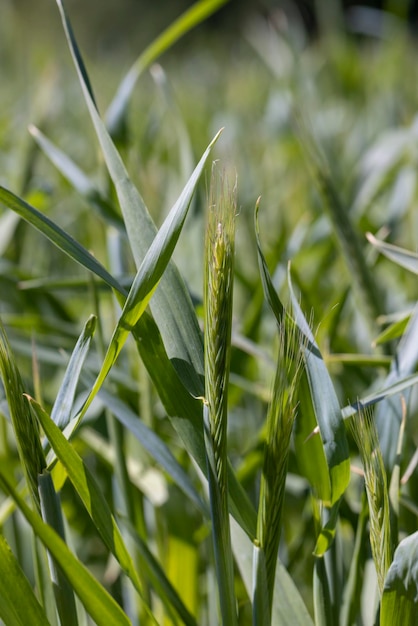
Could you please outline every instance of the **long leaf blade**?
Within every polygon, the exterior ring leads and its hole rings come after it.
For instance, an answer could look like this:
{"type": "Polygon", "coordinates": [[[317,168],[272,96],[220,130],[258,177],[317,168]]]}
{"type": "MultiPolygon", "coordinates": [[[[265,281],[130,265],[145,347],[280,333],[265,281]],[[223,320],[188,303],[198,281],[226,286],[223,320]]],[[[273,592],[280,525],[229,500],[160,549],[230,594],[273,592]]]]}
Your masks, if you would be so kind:
{"type": "Polygon", "coordinates": [[[331,379],[313,335],[303,314],[292,288],[289,274],[289,284],[296,321],[302,333],[309,340],[305,349],[305,358],[306,370],[312,402],[328,466],[331,486],[330,505],[335,504],[343,494],[350,480],[350,470],[349,451],[344,424],[338,400],[331,379]]]}
{"type": "Polygon", "coordinates": [[[120,231],[125,232],[123,221],[110,202],[106,199],[93,182],[68,155],[61,150],[54,144],[35,126],[31,125],[29,128],[30,133],[48,158],[79,194],[87,200],[108,223],[113,225],[120,231]]]}
{"type": "MultiPolygon", "coordinates": [[[[130,579],[138,593],[142,598],[142,587],[134,564],[115,520],[99,487],[82,460],[71,445],[42,408],[35,400],[29,399],[57,457],[61,462],[107,547],[119,562],[123,570],[130,579]]],[[[174,602],[174,606],[187,624],[194,624],[194,621],[169,583],[154,557],[138,538],[142,552],[146,559],[147,570],[157,588],[161,590],[161,598],[170,608],[170,603],[174,602]]]]}
{"type": "Polygon", "coordinates": [[[114,331],[100,371],[93,387],[78,418],[80,420],[87,410],[96,395],[117,358],[129,334],[133,329],[147,306],[157,286],[160,279],[170,260],[186,217],[195,188],[208,159],[212,148],[219,136],[219,131],[204,153],[178,200],[170,212],[156,236],[137,273],[127,298],[121,315],[114,331]]]}
{"type": "Polygon", "coordinates": [[[107,626],[111,624],[117,624],[121,626],[130,626],[130,621],[119,605],[97,581],[87,569],[72,553],[53,529],[42,521],[41,517],[33,511],[29,507],[13,488],[0,470],[0,485],[4,491],[10,495],[16,503],[21,512],[33,529],[35,533],[47,548],[59,565],[86,609],[98,626],[107,626]]]}
{"type": "Polygon", "coordinates": [[[379,240],[370,233],[367,233],[367,240],[382,254],[397,264],[418,275],[418,254],[379,240]]]}
{"type": "Polygon", "coordinates": [[[91,315],[86,323],[73,351],[58,392],[52,409],[51,416],[52,420],[63,430],[67,425],[71,418],[71,411],[73,404],[77,385],[83,364],[87,355],[94,332],[96,323],[96,317],[91,315]]]}
{"type": "Polygon", "coordinates": [[[416,624],[418,619],[418,531],[413,534],[407,537],[401,542],[395,552],[393,561],[388,571],[385,582],[381,608],[380,626],[402,626],[408,624],[416,624]]]}
{"type": "Polygon", "coordinates": [[[59,227],[51,220],[22,199],[4,187],[0,186],[0,202],[12,210],[26,221],[31,224],[44,235],[62,251],[79,264],[91,271],[101,278],[112,287],[124,295],[125,291],[120,285],[92,255],[88,251],[69,235],[59,227]]]}
{"type": "MultiPolygon", "coordinates": [[[[179,376],[186,388],[195,396],[202,396],[204,392],[203,379],[203,345],[202,336],[190,296],[178,271],[173,263],[169,263],[160,285],[149,305],[160,329],[169,358],[173,361],[179,376]]],[[[109,173],[115,186],[127,233],[136,264],[139,268],[155,237],[157,230],[140,194],[130,179],[122,160],[97,110],[90,84],[86,78],[87,74],[68,19],[64,10],[61,0],[57,0],[71,53],[74,61],[88,109],[98,138],[109,173]]]]}

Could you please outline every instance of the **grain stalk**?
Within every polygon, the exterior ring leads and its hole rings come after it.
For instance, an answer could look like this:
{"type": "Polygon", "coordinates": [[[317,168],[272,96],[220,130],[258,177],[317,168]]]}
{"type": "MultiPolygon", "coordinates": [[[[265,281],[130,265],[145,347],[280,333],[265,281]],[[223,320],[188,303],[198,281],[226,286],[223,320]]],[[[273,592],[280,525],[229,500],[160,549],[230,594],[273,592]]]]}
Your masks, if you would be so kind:
{"type": "Polygon", "coordinates": [[[205,438],[216,572],[219,592],[221,614],[223,626],[232,626],[237,623],[236,607],[228,506],[227,453],[227,409],[231,340],[235,221],[236,203],[236,186],[231,190],[223,174],[219,173],[216,164],[213,165],[209,202],[209,212],[205,248],[205,278],[204,299],[205,321],[205,390],[204,413],[205,438]]]}
{"type": "Polygon", "coordinates": [[[380,595],[382,595],[386,574],[392,561],[392,551],[389,496],[386,473],[381,452],[379,445],[377,432],[371,411],[363,408],[350,423],[351,429],[359,451],[364,470],[365,486],[369,508],[370,540],[372,553],[377,573],[378,584],[380,595]]]}
{"type": "MultiPolygon", "coordinates": [[[[257,544],[263,550],[265,563],[269,612],[272,606],[277,558],[282,524],[282,518],[286,476],[291,434],[297,410],[297,388],[302,365],[299,337],[295,327],[284,316],[279,327],[279,351],[271,401],[269,407],[266,420],[266,438],[264,450],[264,460],[261,480],[259,502],[257,526],[257,544]]],[[[254,601],[255,623],[260,623],[256,616],[258,608],[254,601]]]]}
{"type": "MultiPolygon", "coordinates": [[[[41,514],[43,519],[65,540],[61,508],[58,495],[55,491],[51,475],[46,468],[46,461],[40,437],[38,422],[25,396],[22,379],[9,344],[3,325],[0,320],[0,373],[5,391],[8,404],[18,452],[25,477],[28,484],[30,496],[35,509],[41,514]]],[[[58,613],[63,626],[75,626],[77,622],[77,615],[74,594],[71,586],[49,553],[48,554],[50,575],[58,613]]],[[[35,559],[39,574],[41,575],[40,553],[35,545],[35,559]]]]}
{"type": "Polygon", "coordinates": [[[40,439],[38,424],[24,396],[24,389],[22,379],[11,351],[3,325],[0,321],[0,372],[10,413],[11,422],[16,438],[16,445],[25,477],[34,507],[40,512],[40,503],[38,489],[38,477],[46,467],[46,462],[40,439]]]}

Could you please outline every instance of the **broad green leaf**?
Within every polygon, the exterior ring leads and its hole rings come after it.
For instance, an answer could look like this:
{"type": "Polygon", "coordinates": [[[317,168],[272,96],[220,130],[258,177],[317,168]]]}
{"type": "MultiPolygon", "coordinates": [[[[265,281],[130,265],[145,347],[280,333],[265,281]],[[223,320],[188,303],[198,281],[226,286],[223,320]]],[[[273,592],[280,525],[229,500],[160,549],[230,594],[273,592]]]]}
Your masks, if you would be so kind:
{"type": "MultiPolygon", "coordinates": [[[[155,385],[161,400],[175,428],[189,453],[193,456],[203,473],[206,474],[207,468],[203,435],[203,410],[201,400],[191,396],[179,379],[177,372],[167,354],[160,335],[159,330],[151,316],[145,312],[136,327],[134,335],[141,357],[155,385]]],[[[230,511],[251,538],[256,536],[256,513],[254,507],[236,477],[234,472],[229,466],[228,475],[228,481],[230,497],[230,511]]]]}
{"type": "Polygon", "coordinates": [[[0,469],[0,487],[13,498],[19,509],[41,541],[47,548],[53,557],[58,563],[84,606],[97,626],[109,626],[109,624],[117,624],[121,626],[129,626],[130,622],[127,616],[116,602],[80,561],[76,558],[66,545],[53,529],[42,521],[41,517],[31,509],[8,482],[0,469]]]}
{"type": "MultiPolygon", "coordinates": [[[[304,317],[292,288],[289,274],[289,285],[296,322],[302,333],[309,340],[304,348],[305,356],[305,366],[312,403],[329,470],[331,493],[328,501],[330,505],[335,504],[343,494],[350,480],[350,470],[349,451],[344,424],[338,400],[329,374],[309,326],[304,317]]],[[[324,484],[325,494],[327,490],[327,484],[324,484]]],[[[314,466],[311,471],[315,471],[314,466]]]]}
{"type": "Polygon", "coordinates": [[[186,33],[203,21],[229,0],[199,0],[176,20],[158,37],[148,46],[138,58],[123,79],[111,104],[106,115],[106,123],[111,135],[120,136],[125,120],[127,106],[136,82],[142,73],[186,33]]]}
{"type": "Polygon", "coordinates": [[[401,541],[395,552],[393,561],[388,571],[385,582],[381,605],[380,622],[380,626],[404,626],[408,624],[412,625],[418,623],[418,531],[401,541]]]}
{"type": "MultiPolygon", "coordinates": [[[[277,565],[272,610],[271,614],[272,618],[272,626],[313,626],[313,622],[310,616],[302,598],[293,580],[279,559],[277,565]]],[[[233,519],[231,519],[231,535],[234,554],[236,562],[248,594],[250,598],[252,597],[253,585],[253,570],[254,545],[250,539],[233,519]]]]}
{"type": "MultiPolygon", "coordinates": [[[[118,561],[126,574],[130,579],[138,593],[142,596],[141,584],[132,559],[126,547],[119,529],[100,488],[80,457],[59,429],[36,401],[30,399],[31,404],[51,445],[66,471],[78,494],[85,506],[105,544],[118,561]]],[[[138,538],[145,561],[150,579],[162,592],[160,596],[170,607],[170,603],[174,601],[174,606],[185,619],[185,623],[194,625],[194,621],[173,590],[157,562],[144,543],[138,538]]]]}
{"type": "Polygon", "coordinates": [[[418,254],[379,240],[370,233],[367,233],[367,239],[379,252],[402,267],[418,275],[418,254]]]}
{"type": "MultiPolygon", "coordinates": [[[[170,263],[150,304],[151,310],[163,337],[168,355],[173,362],[184,385],[194,396],[202,396],[204,392],[203,380],[203,345],[202,336],[189,294],[175,265],[170,263]]],[[[155,238],[157,230],[140,194],[130,179],[122,160],[97,110],[89,80],[68,19],[60,0],[57,0],[67,38],[88,108],[103,154],[110,175],[115,187],[132,251],[138,269],[155,238]]]]}
{"type": "Polygon", "coordinates": [[[92,181],[69,156],[52,143],[39,129],[32,125],[28,129],[45,154],[55,166],[58,170],[68,181],[78,193],[86,199],[108,223],[125,233],[124,224],[122,219],[111,204],[103,195],[92,181]]]}
{"type": "MultiPolygon", "coordinates": [[[[313,435],[317,426],[317,421],[312,396],[310,392],[307,371],[303,368],[299,384],[300,412],[301,418],[296,420],[294,428],[296,449],[299,469],[309,480],[319,498],[326,502],[330,502],[332,498],[331,484],[325,451],[320,437],[313,435]]],[[[281,324],[285,309],[278,296],[270,275],[266,261],[261,248],[258,219],[259,200],[257,202],[255,212],[255,227],[259,265],[265,296],[278,323],[281,324]]]]}
{"type": "Polygon", "coordinates": [[[99,390],[121,351],[123,346],[148,304],[171,257],[180,234],[197,183],[209,156],[211,149],[218,137],[219,132],[209,145],[185,187],[182,193],[158,232],[138,270],[113,334],[99,374],[78,418],[80,421],[99,390]]]}
{"type": "MultiPolygon", "coordinates": [[[[186,448],[195,458],[202,470],[206,472],[203,438],[201,402],[194,400],[189,394],[198,397],[204,395],[203,372],[203,344],[202,335],[189,293],[175,265],[170,262],[149,305],[159,329],[154,327],[150,317],[146,324],[141,317],[137,326],[137,346],[166,409],[186,448]]],[[[132,250],[136,263],[140,265],[156,235],[156,228],[138,191],[130,180],[122,161],[97,111],[84,66],[61,2],[57,0],[61,13],[68,40],[87,104],[103,153],[111,177],[115,186],[132,250]]],[[[249,534],[254,537],[256,515],[253,506],[230,470],[229,483],[231,498],[231,510],[249,534]]]]}
{"type": "Polygon", "coordinates": [[[78,263],[100,277],[108,284],[121,293],[125,293],[119,284],[89,252],[75,240],[52,221],[22,199],[17,196],[10,191],[0,186],[0,202],[22,217],[26,221],[31,224],[44,235],[61,250],[78,263]]]}
{"type": "Polygon", "coordinates": [[[330,475],[324,448],[319,432],[318,426],[310,390],[307,372],[303,369],[299,385],[299,398],[300,406],[298,413],[300,418],[295,420],[294,437],[297,461],[299,470],[308,480],[318,498],[325,502],[330,502],[332,497],[330,475]]]}
{"type": "Polygon", "coordinates": [[[71,419],[71,411],[73,406],[74,398],[81,370],[88,352],[95,329],[96,321],[96,316],[91,316],[86,323],[73,351],[52,409],[51,418],[62,431],[65,428],[71,419]]]}
{"type": "Polygon", "coordinates": [[[30,585],[19,564],[2,534],[0,534],[0,617],[7,626],[27,626],[29,623],[32,626],[48,626],[49,622],[30,585]]]}

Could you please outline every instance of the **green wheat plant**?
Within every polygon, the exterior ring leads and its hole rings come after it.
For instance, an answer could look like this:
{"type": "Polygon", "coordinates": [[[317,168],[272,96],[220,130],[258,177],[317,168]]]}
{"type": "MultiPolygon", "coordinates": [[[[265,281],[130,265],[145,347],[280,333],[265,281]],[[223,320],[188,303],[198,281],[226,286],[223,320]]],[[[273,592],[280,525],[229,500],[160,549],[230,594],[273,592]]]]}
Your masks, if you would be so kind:
{"type": "Polygon", "coordinates": [[[273,600],[274,584],[280,539],[282,530],[287,468],[291,442],[291,437],[297,412],[297,399],[299,379],[302,366],[302,343],[295,326],[284,316],[278,328],[279,342],[279,350],[272,394],[266,418],[266,437],[258,510],[256,547],[258,551],[257,558],[261,568],[265,567],[265,580],[261,573],[255,583],[257,589],[254,601],[254,623],[269,623],[271,619],[271,611],[273,600]],[[257,614],[267,601],[269,609],[262,620],[257,614]],[[257,588],[264,582],[267,588],[257,588]]]}
{"type": "Polygon", "coordinates": [[[360,411],[357,417],[351,424],[353,435],[357,444],[364,469],[364,476],[365,486],[369,508],[370,532],[370,542],[377,573],[379,592],[383,594],[384,582],[389,566],[392,561],[392,548],[389,494],[385,469],[382,456],[379,448],[377,432],[372,415],[367,411],[360,411]]]}
{"type": "Polygon", "coordinates": [[[205,283],[204,290],[205,330],[204,334],[205,350],[205,383],[204,416],[205,437],[215,558],[222,619],[224,625],[237,623],[236,604],[234,589],[233,562],[230,536],[228,494],[227,451],[227,427],[229,372],[230,366],[235,236],[236,188],[229,189],[225,174],[219,173],[217,165],[214,163],[209,194],[208,221],[205,248],[205,283]]]}
{"type": "Polygon", "coordinates": [[[223,0],[198,0],[138,54],[128,47],[112,64],[87,42],[85,53],[62,0],[54,8],[63,25],[62,46],[30,28],[30,60],[10,35],[28,19],[9,2],[0,22],[0,68],[9,89],[0,91],[0,622],[6,626],[232,626],[403,626],[418,623],[417,394],[418,342],[416,208],[418,184],[416,142],[416,52],[402,28],[380,18],[393,36],[372,41],[373,55],[362,30],[360,43],[330,21],[315,43],[288,3],[266,20],[249,2],[233,6],[234,28],[214,21],[198,26],[227,2],[223,0]],[[42,96],[32,109],[27,144],[21,138],[34,83],[42,96]],[[248,5],[250,20],[237,22],[238,6],[248,5]],[[221,163],[233,163],[234,176],[221,163]]]}

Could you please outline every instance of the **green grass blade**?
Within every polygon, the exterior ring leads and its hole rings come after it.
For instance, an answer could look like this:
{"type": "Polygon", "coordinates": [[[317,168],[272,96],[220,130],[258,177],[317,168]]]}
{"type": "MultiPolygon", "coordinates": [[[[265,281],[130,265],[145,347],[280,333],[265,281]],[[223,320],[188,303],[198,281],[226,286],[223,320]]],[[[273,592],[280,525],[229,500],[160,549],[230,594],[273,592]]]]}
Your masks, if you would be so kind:
{"type": "Polygon", "coordinates": [[[29,398],[30,403],[57,457],[64,467],[74,487],[86,508],[105,544],[121,565],[122,569],[132,582],[138,593],[142,596],[142,588],[134,564],[114,518],[103,494],[90,472],[72,446],[40,405],[33,399],[29,398]]]}
{"type": "MultiPolygon", "coordinates": [[[[57,610],[60,620],[61,626],[78,626],[78,621],[74,593],[72,588],[59,566],[48,552],[49,568],[57,610]]],[[[43,520],[56,531],[65,543],[65,534],[61,506],[58,496],[55,490],[51,474],[46,469],[38,478],[38,485],[42,516],[43,520]]]]}
{"type": "Polygon", "coordinates": [[[253,588],[251,597],[253,605],[253,626],[266,626],[271,624],[270,604],[269,593],[268,591],[269,587],[266,565],[266,557],[263,549],[259,546],[255,545],[253,549],[254,550],[253,559],[254,565],[253,588]]]}
{"type": "Polygon", "coordinates": [[[10,191],[0,186],[0,202],[22,217],[26,221],[31,224],[44,235],[63,252],[75,261],[101,278],[112,287],[121,293],[125,293],[122,287],[88,251],[69,235],[48,218],[22,199],[17,196],[10,191]]]}
{"type": "Polygon", "coordinates": [[[409,313],[403,315],[402,318],[392,323],[383,330],[375,339],[373,343],[375,345],[381,345],[392,341],[400,338],[404,333],[411,318],[411,314],[409,313]]]}
{"type": "Polygon", "coordinates": [[[58,392],[51,413],[51,417],[61,430],[65,429],[71,418],[71,411],[73,406],[74,398],[81,370],[88,352],[95,329],[96,323],[96,317],[91,315],[86,323],[73,351],[58,392]]]}
{"type": "MultiPolygon", "coordinates": [[[[135,328],[134,336],[140,354],[155,386],[162,402],[175,428],[189,453],[193,456],[203,473],[207,471],[203,433],[202,402],[190,395],[178,376],[178,372],[169,358],[155,322],[146,311],[135,328]]],[[[232,469],[228,466],[228,481],[230,498],[229,503],[231,512],[250,537],[255,537],[256,531],[256,512],[247,495],[238,481],[232,469]]]]}
{"type": "Polygon", "coordinates": [[[380,626],[403,626],[407,624],[418,624],[418,531],[401,541],[395,552],[393,561],[388,571],[385,581],[383,595],[381,605],[380,622],[380,626]]]}
{"type": "Polygon", "coordinates": [[[124,126],[128,103],[135,85],[141,74],[177,41],[188,32],[211,15],[229,0],[199,0],[176,20],[158,37],[145,49],[135,62],[122,81],[108,109],[106,116],[106,124],[112,136],[120,137],[124,126]]]}
{"type": "MultiPolygon", "coordinates": [[[[58,458],[65,468],[69,477],[86,508],[107,547],[119,562],[125,574],[129,577],[138,593],[142,596],[142,590],[139,578],[134,565],[115,520],[99,487],[80,457],[42,408],[34,400],[30,400],[38,418],[58,458]]],[[[136,538],[147,567],[147,574],[156,589],[160,591],[160,596],[170,610],[171,604],[182,615],[186,624],[194,624],[194,621],[167,579],[155,558],[140,538],[136,538]]]]}
{"type": "Polygon", "coordinates": [[[0,318],[0,374],[15,436],[17,448],[20,460],[34,506],[40,511],[38,487],[38,477],[47,465],[41,442],[38,424],[24,398],[24,388],[22,379],[0,318]]]}
{"type": "Polygon", "coordinates": [[[345,491],[350,479],[350,469],[349,452],[344,423],[342,419],[341,411],[335,390],[329,374],[313,335],[300,308],[292,288],[289,275],[289,284],[296,321],[302,334],[309,340],[305,350],[305,364],[312,403],[319,429],[329,470],[331,490],[329,505],[337,502],[345,491]]]}
{"type": "Polygon", "coordinates": [[[279,298],[273,284],[267,264],[266,260],[262,251],[260,237],[258,215],[260,199],[259,197],[256,204],[254,218],[257,249],[260,274],[262,281],[263,288],[265,296],[275,317],[279,325],[281,325],[285,311],[284,307],[279,298]]]}
{"type": "Polygon", "coordinates": [[[100,372],[77,420],[81,420],[103,383],[119,354],[128,336],[133,329],[146,308],[171,257],[183,226],[195,188],[209,156],[211,149],[218,137],[219,132],[209,145],[195,169],[178,200],[172,209],[158,232],[138,270],[112,337],[100,372]]]}
{"type": "Polygon", "coordinates": [[[98,626],[109,626],[109,624],[117,624],[121,626],[129,626],[130,622],[126,615],[118,604],[98,582],[82,563],[75,557],[62,540],[52,528],[43,522],[39,515],[30,509],[26,503],[13,488],[0,470],[0,487],[11,496],[26,519],[36,534],[58,563],[87,611],[98,626]]]}
{"type": "MultiPolygon", "coordinates": [[[[176,267],[170,263],[152,300],[150,306],[164,340],[168,356],[173,362],[184,385],[194,396],[202,396],[204,392],[203,379],[203,345],[201,333],[189,294],[176,267]]],[[[91,94],[91,88],[84,78],[86,72],[81,60],[80,54],[61,1],[57,0],[68,41],[91,118],[97,134],[109,173],[114,183],[136,265],[139,268],[156,235],[157,230],[152,220],[141,196],[131,181],[120,156],[115,147],[97,110],[91,94]]]]}
{"type": "Polygon", "coordinates": [[[400,266],[410,271],[415,274],[418,274],[418,254],[379,240],[370,233],[367,233],[367,240],[382,254],[400,266]]]}
{"type": "Polygon", "coordinates": [[[313,596],[314,604],[315,626],[334,626],[335,624],[333,608],[330,591],[330,582],[328,579],[324,557],[315,559],[313,581],[313,596]]]}
{"type": "Polygon", "coordinates": [[[61,150],[46,137],[39,129],[32,125],[28,128],[30,132],[39,146],[48,158],[79,194],[87,200],[107,222],[123,232],[125,232],[123,221],[121,217],[115,210],[111,204],[102,194],[93,182],[68,155],[61,150]]]}
{"type": "Polygon", "coordinates": [[[307,478],[318,498],[324,502],[331,501],[332,496],[330,475],[326,456],[323,444],[318,432],[318,425],[311,395],[307,373],[304,369],[301,374],[299,389],[299,400],[300,406],[299,410],[300,418],[295,423],[295,447],[298,466],[301,474],[307,478]]]}
{"type": "Polygon", "coordinates": [[[375,392],[362,398],[357,402],[343,408],[341,412],[344,420],[352,416],[358,412],[359,406],[365,407],[373,405],[383,401],[401,393],[406,390],[410,390],[410,388],[418,383],[418,374],[408,376],[392,384],[390,384],[377,392],[375,392]]]}
{"type": "Polygon", "coordinates": [[[49,626],[49,622],[17,560],[16,559],[2,534],[0,534],[0,617],[7,626],[27,626],[29,623],[32,626],[49,626]]]}
{"type": "Polygon", "coordinates": [[[355,621],[355,617],[360,611],[361,592],[362,588],[364,567],[367,556],[367,548],[365,540],[367,535],[368,510],[366,504],[366,496],[364,495],[361,509],[358,520],[354,545],[352,557],[350,563],[348,576],[343,595],[340,616],[340,620],[341,626],[351,626],[355,621]]]}

